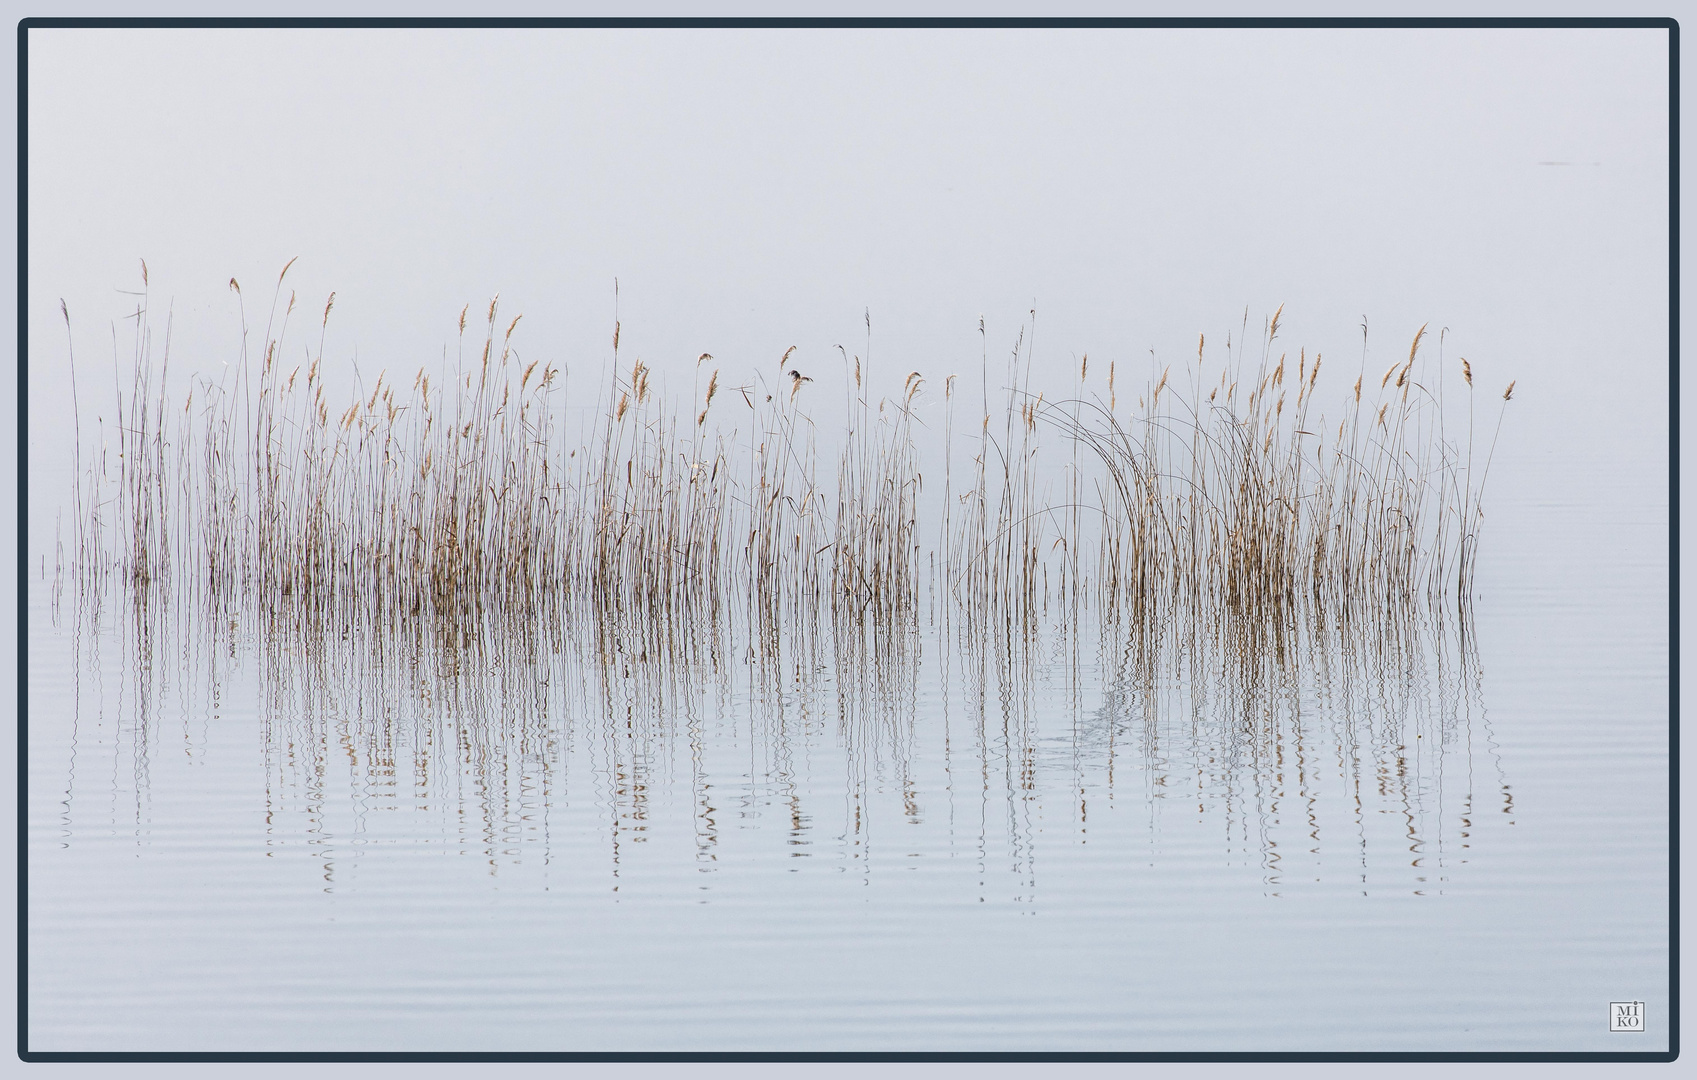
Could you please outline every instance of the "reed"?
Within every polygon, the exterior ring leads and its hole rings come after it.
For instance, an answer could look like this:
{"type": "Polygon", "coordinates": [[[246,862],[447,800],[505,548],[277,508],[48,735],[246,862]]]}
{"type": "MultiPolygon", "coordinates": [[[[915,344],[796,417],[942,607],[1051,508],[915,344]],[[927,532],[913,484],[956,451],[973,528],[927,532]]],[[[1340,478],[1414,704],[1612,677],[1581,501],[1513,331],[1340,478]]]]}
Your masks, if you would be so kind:
{"type": "Polygon", "coordinates": [[[859,353],[839,346],[840,369],[797,362],[793,348],[733,386],[711,354],[699,356],[689,401],[668,400],[648,364],[622,355],[617,320],[598,391],[573,384],[564,365],[519,355],[519,317],[462,310],[454,369],[377,379],[332,402],[324,373],[332,293],[304,347],[287,344],[298,301],[277,279],[260,353],[179,389],[170,383],[170,319],[157,343],[146,292],[125,330],[132,336],[127,372],[114,339],[114,410],[84,446],[78,400],[72,570],[84,593],[184,591],[208,605],[249,604],[268,624],[342,633],[393,622],[545,621],[597,643],[607,663],[638,656],[723,657],[725,638],[700,628],[745,622],[748,656],[764,662],[816,655],[824,637],[843,648],[900,649],[896,637],[928,606],[971,638],[1028,641],[1044,621],[1067,627],[1088,616],[1143,627],[1267,626],[1299,619],[1368,628],[1444,603],[1466,608],[1477,556],[1485,481],[1512,388],[1504,394],[1488,449],[1474,461],[1472,362],[1460,361],[1468,420],[1458,428],[1445,419],[1441,367],[1421,330],[1374,386],[1364,353],[1352,388],[1323,405],[1322,358],[1279,345],[1280,308],[1253,341],[1228,337],[1223,362],[1212,364],[1201,336],[1195,358],[1152,366],[1141,385],[1127,384],[1128,362],[1081,363],[1059,398],[1034,385],[1035,311],[995,374],[982,322],[981,415],[957,427],[955,379],[908,371],[874,389],[870,316],[859,353]],[[925,498],[918,407],[942,394],[941,500],[925,498]],[[832,381],[840,384],[847,416],[841,432],[822,433],[812,414],[832,381]],[[569,419],[586,392],[599,401],[587,423],[569,419]]]}

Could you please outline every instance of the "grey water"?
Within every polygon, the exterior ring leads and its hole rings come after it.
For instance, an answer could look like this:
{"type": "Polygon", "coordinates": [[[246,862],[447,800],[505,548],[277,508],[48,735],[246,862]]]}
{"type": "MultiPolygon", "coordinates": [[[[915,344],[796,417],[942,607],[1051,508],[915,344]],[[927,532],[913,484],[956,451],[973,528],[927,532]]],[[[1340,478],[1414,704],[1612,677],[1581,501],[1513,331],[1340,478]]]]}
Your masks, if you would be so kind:
{"type": "Polygon", "coordinates": [[[83,609],[31,583],[30,934],[31,1048],[85,1050],[1593,1050],[1622,1046],[1605,1022],[1609,1001],[1645,1001],[1650,1047],[1666,1040],[1666,569],[1661,488],[1590,476],[1581,501],[1498,498],[1469,643],[1440,619],[1388,654],[1367,643],[1308,641],[1294,663],[1220,654],[1137,663],[1133,644],[1052,629],[1027,647],[994,639],[973,646],[942,618],[922,613],[876,663],[835,655],[773,671],[728,648],[718,663],[608,665],[578,651],[445,641],[422,628],[408,640],[305,642],[228,613],[83,609]]]}

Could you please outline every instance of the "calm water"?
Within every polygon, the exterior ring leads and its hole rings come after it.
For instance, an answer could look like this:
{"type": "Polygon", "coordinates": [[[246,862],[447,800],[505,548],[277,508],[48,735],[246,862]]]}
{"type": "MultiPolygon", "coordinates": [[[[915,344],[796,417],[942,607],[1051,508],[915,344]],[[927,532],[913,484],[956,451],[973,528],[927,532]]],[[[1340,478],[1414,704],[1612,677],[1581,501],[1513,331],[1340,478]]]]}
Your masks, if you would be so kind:
{"type": "Polygon", "coordinates": [[[926,1050],[1661,1050],[1666,1040],[1667,704],[1665,490],[1656,474],[1574,473],[1524,455],[1503,468],[1467,639],[1452,620],[1411,628],[1395,642],[1298,635],[1283,653],[1226,642],[1195,650],[1096,632],[977,642],[936,610],[858,650],[829,638],[771,664],[752,663],[733,632],[693,642],[689,664],[628,650],[599,661],[583,633],[492,631],[451,641],[426,628],[332,641],[264,630],[238,611],[53,606],[52,568],[31,590],[30,1047],[39,1050],[926,1050]],[[1648,1033],[1611,1036],[1604,1010],[1610,1000],[1646,1001],[1648,1033]]]}

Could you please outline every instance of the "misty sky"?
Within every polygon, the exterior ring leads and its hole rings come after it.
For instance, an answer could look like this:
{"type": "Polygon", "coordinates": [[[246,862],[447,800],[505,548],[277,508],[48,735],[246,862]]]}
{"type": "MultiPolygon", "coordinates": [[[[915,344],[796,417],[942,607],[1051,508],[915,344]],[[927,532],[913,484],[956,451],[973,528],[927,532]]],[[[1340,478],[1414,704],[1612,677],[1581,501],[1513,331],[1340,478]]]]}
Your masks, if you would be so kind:
{"type": "MultiPolygon", "coordinates": [[[[908,370],[977,378],[981,346],[1004,356],[1035,307],[1037,366],[1069,379],[1082,353],[1144,371],[1194,354],[1198,332],[1213,344],[1285,306],[1281,345],[1324,351],[1353,379],[1365,317],[1375,376],[1426,322],[1494,388],[1518,378],[1513,456],[1596,446],[1623,468],[1666,469],[1667,39],[1663,30],[389,31],[51,30],[30,33],[31,416],[63,416],[65,342],[59,299],[71,308],[80,365],[111,364],[114,323],[134,307],[145,257],[156,323],[171,314],[172,364],[208,372],[239,357],[238,278],[255,340],[283,264],[301,301],[292,348],[316,347],[318,313],[335,290],[325,354],[364,373],[432,366],[454,345],[459,312],[500,294],[502,316],[525,315],[514,341],[524,353],[598,377],[609,356],[617,277],[625,353],[688,379],[694,357],[708,350],[732,377],[772,366],[789,345],[806,371],[838,373],[837,343],[863,352],[870,309],[877,371],[897,385],[908,370]]],[[[64,427],[37,419],[35,468],[52,470],[64,427]]]]}

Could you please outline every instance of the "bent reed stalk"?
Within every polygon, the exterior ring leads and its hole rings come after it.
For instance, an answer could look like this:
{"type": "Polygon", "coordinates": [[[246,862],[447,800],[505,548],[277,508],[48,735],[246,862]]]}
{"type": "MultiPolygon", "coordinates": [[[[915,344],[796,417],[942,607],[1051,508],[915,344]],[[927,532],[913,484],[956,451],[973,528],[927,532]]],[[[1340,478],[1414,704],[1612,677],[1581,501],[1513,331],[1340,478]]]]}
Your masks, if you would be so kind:
{"type": "Polygon", "coordinates": [[[1376,384],[1364,367],[1337,407],[1316,404],[1322,358],[1275,350],[1282,307],[1247,351],[1242,335],[1211,368],[1206,346],[1128,388],[1123,362],[1083,364],[1063,399],[1032,387],[1034,314],[995,380],[986,349],[982,416],[957,424],[955,378],[906,373],[900,392],[878,397],[870,388],[871,318],[862,355],[840,347],[847,430],[824,440],[807,407],[816,381],[784,357],[732,388],[714,365],[704,396],[669,408],[647,364],[622,358],[616,324],[604,390],[586,428],[570,432],[566,406],[579,400],[563,365],[520,359],[497,302],[460,323],[456,368],[396,381],[386,371],[342,403],[326,398],[323,342],[335,295],[321,313],[318,340],[297,366],[282,361],[294,294],[268,323],[263,350],[171,397],[168,339],[156,350],[145,298],[133,316],[135,344],[128,387],[114,358],[115,419],[82,447],[79,416],[74,577],[84,595],[117,585],[139,595],[165,588],[251,605],[272,625],[327,629],[421,619],[444,625],[485,617],[569,625],[591,616],[608,656],[684,656],[723,644],[697,628],[746,617],[751,655],[810,650],[820,625],[884,632],[917,619],[922,597],[967,635],[1026,639],[1046,616],[1075,627],[1085,610],[1135,628],[1284,624],[1303,616],[1335,627],[1397,624],[1419,611],[1469,603],[1490,452],[1474,467],[1472,365],[1462,360],[1469,420],[1453,440],[1423,330],[1376,384]],[[966,431],[971,467],[957,475],[954,446],[944,445],[937,524],[925,530],[918,409],[933,385],[941,387],[945,444],[966,431]],[[834,485],[820,465],[822,441],[837,451],[834,485]],[[989,407],[999,380],[1000,415],[989,407]]]}

